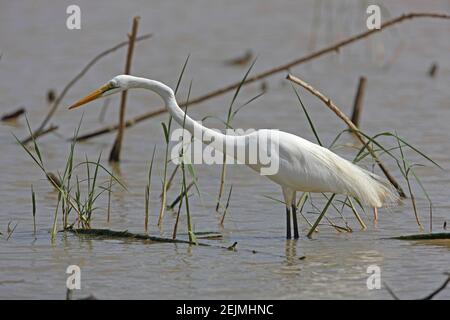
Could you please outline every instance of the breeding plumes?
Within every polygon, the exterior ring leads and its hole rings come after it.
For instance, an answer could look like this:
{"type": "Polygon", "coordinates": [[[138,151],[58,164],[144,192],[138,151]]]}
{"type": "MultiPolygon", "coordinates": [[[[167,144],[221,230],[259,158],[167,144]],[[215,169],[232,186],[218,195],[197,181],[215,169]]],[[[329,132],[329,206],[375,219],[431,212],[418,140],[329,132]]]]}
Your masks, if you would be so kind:
{"type": "Polygon", "coordinates": [[[115,77],[106,84],[72,105],[70,109],[76,108],[93,100],[133,88],[143,88],[157,93],[164,101],[167,109],[175,121],[186,129],[196,138],[209,143],[216,148],[236,158],[238,156],[234,151],[234,146],[243,146],[248,156],[255,144],[269,155],[271,163],[276,163],[277,167],[267,174],[269,164],[257,156],[255,162],[248,161],[248,157],[239,160],[281,186],[286,206],[286,218],[287,224],[286,233],[287,239],[291,238],[291,216],[292,216],[295,239],[299,238],[296,208],[296,192],[327,192],[352,196],[358,198],[367,205],[378,208],[394,200],[397,196],[390,184],[382,178],[363,169],[325,148],[292,134],[276,130],[261,129],[244,135],[227,135],[204,126],[189,117],[178,105],[173,90],[163,83],[153,80],[126,75],[120,75],[115,77]]]}

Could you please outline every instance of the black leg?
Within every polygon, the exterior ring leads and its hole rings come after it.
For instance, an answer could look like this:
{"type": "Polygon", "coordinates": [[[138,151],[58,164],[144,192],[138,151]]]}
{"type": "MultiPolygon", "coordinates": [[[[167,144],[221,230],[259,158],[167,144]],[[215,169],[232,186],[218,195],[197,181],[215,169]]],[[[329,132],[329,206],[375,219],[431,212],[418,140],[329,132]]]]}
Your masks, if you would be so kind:
{"type": "Polygon", "coordinates": [[[291,210],[293,218],[294,234],[294,238],[297,239],[299,238],[298,227],[297,216],[296,207],[294,203],[291,210]]]}
{"type": "Polygon", "coordinates": [[[289,207],[286,207],[286,216],[287,226],[286,237],[287,239],[291,239],[291,232],[290,215],[290,211],[289,207]]]}

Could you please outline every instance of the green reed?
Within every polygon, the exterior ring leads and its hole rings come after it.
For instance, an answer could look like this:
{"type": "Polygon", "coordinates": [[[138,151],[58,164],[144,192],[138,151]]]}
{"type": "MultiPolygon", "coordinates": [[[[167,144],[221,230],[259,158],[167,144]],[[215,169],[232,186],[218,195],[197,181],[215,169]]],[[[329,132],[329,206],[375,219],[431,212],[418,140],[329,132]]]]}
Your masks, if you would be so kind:
{"type": "MultiPolygon", "coordinates": [[[[90,228],[92,217],[92,213],[96,210],[95,203],[102,194],[110,189],[98,183],[99,174],[100,170],[108,174],[111,178],[125,189],[127,189],[113,174],[100,163],[101,157],[101,153],[96,162],[91,162],[86,156],[86,160],[74,165],[75,141],[81,125],[82,118],[76,128],[64,169],[62,174],[58,172],[56,175],[47,170],[40,148],[34,139],[32,138],[34,153],[13,134],[16,140],[19,144],[32,159],[58,193],[57,202],[53,216],[53,221],[51,231],[51,237],[53,241],[57,235],[59,210],[61,207],[63,225],[63,229],[70,228],[76,223],[83,228],[90,228]],[[76,170],[82,166],[86,169],[86,180],[80,180],[77,174],[75,183],[72,178],[76,170]],[[74,211],[76,214],[75,219],[70,225],[68,222],[70,213],[74,211]],[[82,190],[86,196],[82,199],[82,190]],[[92,175],[91,166],[94,167],[92,175]]],[[[33,137],[30,125],[26,117],[27,126],[30,134],[33,137]]],[[[35,208],[35,196],[32,196],[33,208],[35,208]]]]}

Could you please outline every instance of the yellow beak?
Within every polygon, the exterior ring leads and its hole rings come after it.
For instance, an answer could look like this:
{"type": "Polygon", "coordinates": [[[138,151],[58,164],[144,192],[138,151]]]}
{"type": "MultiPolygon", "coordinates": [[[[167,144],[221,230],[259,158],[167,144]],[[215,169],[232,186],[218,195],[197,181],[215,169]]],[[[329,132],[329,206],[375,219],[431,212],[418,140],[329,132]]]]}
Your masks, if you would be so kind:
{"type": "Polygon", "coordinates": [[[105,85],[100,88],[90,93],[90,94],[83,98],[78,101],[69,107],[69,109],[73,109],[81,106],[89,102],[99,98],[103,95],[102,94],[110,88],[108,85],[105,85]]]}

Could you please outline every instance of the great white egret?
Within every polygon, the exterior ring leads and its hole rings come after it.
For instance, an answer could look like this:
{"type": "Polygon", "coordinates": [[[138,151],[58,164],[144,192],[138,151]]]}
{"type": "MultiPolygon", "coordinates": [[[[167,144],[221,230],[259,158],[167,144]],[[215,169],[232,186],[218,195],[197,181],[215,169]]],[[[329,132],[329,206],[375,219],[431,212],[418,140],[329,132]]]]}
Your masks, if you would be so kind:
{"type": "MultiPolygon", "coordinates": [[[[226,135],[206,127],[187,116],[177,103],[174,92],[170,87],[158,81],[126,75],[118,75],[101,87],[69,107],[69,109],[76,108],[98,98],[103,97],[133,88],[142,88],[155,92],[164,100],[166,108],[175,120],[179,124],[189,131],[195,138],[199,138],[196,133],[201,132],[201,137],[208,136],[226,148],[225,152],[228,153],[227,145],[246,145],[262,137],[266,138],[273,133],[277,138],[273,140],[275,153],[270,156],[278,162],[278,170],[273,174],[266,176],[271,180],[280,185],[282,189],[286,207],[287,239],[291,238],[291,225],[290,218],[292,213],[294,232],[294,238],[299,238],[296,208],[296,192],[328,192],[352,196],[361,200],[366,204],[376,208],[396,198],[395,194],[389,183],[382,178],[344,159],[327,149],[295,135],[276,130],[261,129],[245,135],[226,135]]],[[[261,171],[266,163],[244,163],[256,171],[261,171]]]]}

